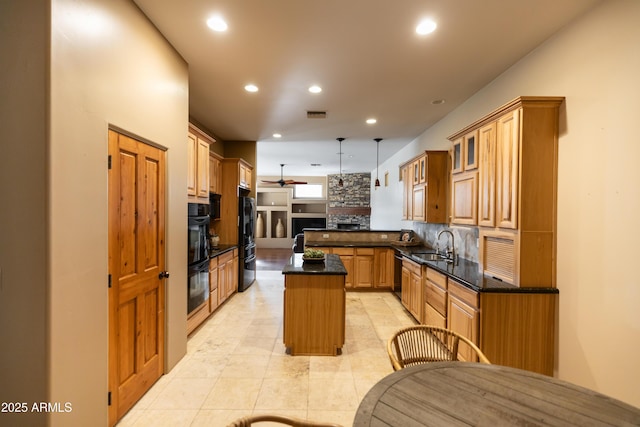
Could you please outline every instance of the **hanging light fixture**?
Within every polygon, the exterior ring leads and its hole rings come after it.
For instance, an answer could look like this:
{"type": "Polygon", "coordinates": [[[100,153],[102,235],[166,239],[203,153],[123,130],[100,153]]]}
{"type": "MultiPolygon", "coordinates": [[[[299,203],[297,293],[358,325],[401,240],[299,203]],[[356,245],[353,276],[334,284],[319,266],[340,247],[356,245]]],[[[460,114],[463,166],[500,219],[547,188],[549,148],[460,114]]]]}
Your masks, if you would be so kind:
{"type": "Polygon", "coordinates": [[[375,188],[380,187],[379,174],[379,144],[381,140],[382,142],[382,138],[375,138],[374,140],[377,144],[377,148],[376,167],[376,173],[375,188]]]}
{"type": "Polygon", "coordinates": [[[339,138],[335,138],[339,141],[339,146],[340,166],[340,177],[338,182],[338,186],[341,187],[345,186],[344,185],[344,182],[342,176],[342,151],[341,147],[342,141],[346,138],[340,137],[339,138]]]}

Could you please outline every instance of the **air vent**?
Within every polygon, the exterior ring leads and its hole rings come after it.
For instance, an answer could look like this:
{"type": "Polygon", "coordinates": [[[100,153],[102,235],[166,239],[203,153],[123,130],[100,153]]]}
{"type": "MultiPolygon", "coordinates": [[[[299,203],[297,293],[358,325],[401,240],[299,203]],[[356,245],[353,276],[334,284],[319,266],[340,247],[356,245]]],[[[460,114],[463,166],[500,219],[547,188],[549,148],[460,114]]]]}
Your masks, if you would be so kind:
{"type": "Polygon", "coordinates": [[[328,116],[327,115],[326,111],[307,111],[307,118],[314,119],[324,119],[328,116]]]}

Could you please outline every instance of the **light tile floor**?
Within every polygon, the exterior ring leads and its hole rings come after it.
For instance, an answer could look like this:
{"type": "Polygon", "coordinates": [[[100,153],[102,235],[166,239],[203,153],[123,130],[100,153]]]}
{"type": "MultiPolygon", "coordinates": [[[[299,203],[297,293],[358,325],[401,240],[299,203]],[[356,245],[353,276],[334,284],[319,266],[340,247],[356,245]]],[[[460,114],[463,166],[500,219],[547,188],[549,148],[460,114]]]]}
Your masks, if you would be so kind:
{"type": "Polygon", "coordinates": [[[171,372],[161,378],[119,423],[119,427],[162,426],[178,427],[183,426],[224,426],[237,418],[255,413],[274,413],[350,426],[360,401],[374,384],[392,371],[386,352],[385,343],[393,331],[415,323],[394,294],[387,292],[347,292],[346,317],[346,340],[341,356],[291,356],[286,354],[282,339],[283,276],[280,271],[258,271],[256,282],[245,292],[236,294],[190,337],[186,355],[171,372]]]}

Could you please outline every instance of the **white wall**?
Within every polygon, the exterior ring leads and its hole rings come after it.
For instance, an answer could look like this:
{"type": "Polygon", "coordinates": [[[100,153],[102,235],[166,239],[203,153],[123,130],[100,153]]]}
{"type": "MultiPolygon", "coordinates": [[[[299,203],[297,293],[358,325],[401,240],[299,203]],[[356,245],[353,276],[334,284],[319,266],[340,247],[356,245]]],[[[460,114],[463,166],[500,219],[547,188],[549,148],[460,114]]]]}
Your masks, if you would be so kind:
{"type": "MultiPolygon", "coordinates": [[[[566,103],[562,107],[559,147],[557,269],[557,280],[560,293],[557,377],[596,390],[640,407],[640,364],[636,361],[640,350],[640,276],[635,265],[640,235],[638,220],[640,209],[640,169],[637,164],[640,154],[636,125],[640,114],[640,2],[633,0],[608,0],[568,26],[520,61],[380,167],[397,173],[398,164],[417,154],[419,150],[448,147],[446,137],[519,95],[566,96],[566,103]]],[[[382,205],[379,198],[372,198],[376,224],[397,224],[401,213],[401,190],[396,188],[394,210],[382,205]]]]}
{"type": "Polygon", "coordinates": [[[166,228],[167,268],[171,275],[167,282],[166,366],[171,367],[186,353],[186,207],[186,137],[188,121],[188,66],[133,3],[127,0],[53,0],[52,5],[51,58],[51,99],[48,188],[49,200],[49,394],[48,401],[72,402],[73,412],[66,414],[52,414],[52,425],[105,425],[107,420],[108,305],[107,294],[108,257],[107,172],[108,126],[113,125],[167,148],[167,195],[166,228]]]}

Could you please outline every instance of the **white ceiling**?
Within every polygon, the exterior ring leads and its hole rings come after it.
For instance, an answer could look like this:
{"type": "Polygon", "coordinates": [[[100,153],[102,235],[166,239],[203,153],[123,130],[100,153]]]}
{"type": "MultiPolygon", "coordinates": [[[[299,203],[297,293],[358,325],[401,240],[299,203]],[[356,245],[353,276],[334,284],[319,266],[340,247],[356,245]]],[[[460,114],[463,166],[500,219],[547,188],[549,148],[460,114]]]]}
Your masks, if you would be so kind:
{"type": "Polygon", "coordinates": [[[184,0],[180,1],[133,0],[189,64],[189,105],[191,117],[224,141],[258,141],[257,176],[280,176],[280,163],[285,163],[284,176],[324,175],[339,172],[338,137],[345,137],[342,147],[342,172],[369,172],[376,168],[376,145],[372,138],[380,137],[380,163],[388,158],[551,36],[560,28],[600,0],[184,0]],[[420,37],[413,31],[421,18],[433,18],[439,25],[435,33],[420,37]],[[222,15],[230,27],[226,33],[212,32],[205,21],[214,14],[222,15]],[[308,119],[305,113],[309,111],[327,111],[327,119],[308,119]],[[319,84],[324,90],[315,96],[306,90],[312,84],[319,84]],[[260,89],[256,94],[244,91],[246,83],[255,83],[260,89]],[[378,124],[368,126],[364,120],[370,117],[377,118],[378,124]],[[445,104],[432,105],[437,99],[445,99],[445,104]],[[276,132],[283,134],[279,140],[271,135],[276,132]],[[321,167],[311,167],[310,163],[321,163],[321,167]]]}

